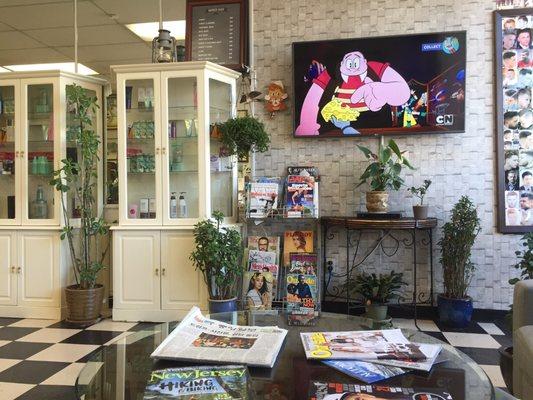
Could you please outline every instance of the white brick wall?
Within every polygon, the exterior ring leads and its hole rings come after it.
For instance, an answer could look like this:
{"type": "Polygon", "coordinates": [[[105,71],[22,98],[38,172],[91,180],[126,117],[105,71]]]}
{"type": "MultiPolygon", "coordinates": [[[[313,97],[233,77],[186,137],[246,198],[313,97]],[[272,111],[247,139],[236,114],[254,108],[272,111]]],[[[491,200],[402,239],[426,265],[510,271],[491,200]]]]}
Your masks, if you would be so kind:
{"type": "MultiPolygon", "coordinates": [[[[482,229],[473,252],[473,261],[479,266],[470,291],[478,308],[507,309],[512,297],[512,289],[506,282],[514,274],[515,252],[518,246],[519,235],[501,235],[496,232],[496,180],[495,175],[493,55],[493,0],[385,0],[373,1],[351,0],[253,0],[254,24],[254,61],[259,90],[263,90],[272,79],[282,79],[291,97],[292,87],[291,43],[297,41],[361,37],[457,30],[467,30],[468,46],[467,52],[466,107],[466,133],[401,137],[396,139],[402,149],[409,149],[411,163],[419,168],[405,175],[407,185],[418,184],[428,177],[434,181],[427,198],[432,214],[438,218],[440,227],[454,204],[462,194],[468,194],[478,206],[478,211],[482,221],[482,229]]],[[[259,104],[257,115],[265,121],[272,138],[271,151],[257,156],[257,173],[267,175],[283,175],[287,166],[310,162],[320,168],[323,180],[321,187],[321,215],[351,215],[364,208],[364,187],[354,188],[364,166],[363,157],[356,148],[357,143],[373,146],[377,145],[376,138],[338,139],[292,139],[292,112],[280,113],[271,121],[259,104]]],[[[410,275],[411,252],[402,252],[398,260],[382,258],[384,269],[405,270],[410,275]]],[[[409,213],[412,202],[406,191],[392,194],[393,209],[399,209],[409,213]]],[[[439,253],[435,250],[436,275],[439,288],[441,279],[438,263],[439,253]]],[[[422,274],[420,284],[427,284],[427,275],[422,274]]],[[[380,258],[376,256],[374,265],[378,265],[380,258]]]]}

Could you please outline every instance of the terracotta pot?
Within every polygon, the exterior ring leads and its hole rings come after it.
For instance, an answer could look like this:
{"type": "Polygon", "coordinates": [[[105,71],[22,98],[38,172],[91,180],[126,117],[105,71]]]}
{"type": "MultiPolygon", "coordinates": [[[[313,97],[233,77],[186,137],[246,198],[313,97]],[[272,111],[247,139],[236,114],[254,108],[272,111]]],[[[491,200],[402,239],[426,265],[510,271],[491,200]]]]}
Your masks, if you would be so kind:
{"type": "Polygon", "coordinates": [[[413,206],[413,211],[414,219],[419,220],[427,219],[428,215],[428,206],[420,205],[416,205],[418,206],[413,206]]]}
{"type": "Polygon", "coordinates": [[[88,326],[94,324],[99,320],[102,306],[102,302],[104,294],[104,289],[103,285],[97,285],[93,288],[89,289],[81,289],[76,285],[71,285],[65,289],[67,309],[67,322],[82,326],[88,326]]]}
{"type": "Polygon", "coordinates": [[[386,213],[388,210],[388,204],[389,194],[385,191],[372,191],[366,193],[366,207],[368,212],[375,213],[386,213]]]}

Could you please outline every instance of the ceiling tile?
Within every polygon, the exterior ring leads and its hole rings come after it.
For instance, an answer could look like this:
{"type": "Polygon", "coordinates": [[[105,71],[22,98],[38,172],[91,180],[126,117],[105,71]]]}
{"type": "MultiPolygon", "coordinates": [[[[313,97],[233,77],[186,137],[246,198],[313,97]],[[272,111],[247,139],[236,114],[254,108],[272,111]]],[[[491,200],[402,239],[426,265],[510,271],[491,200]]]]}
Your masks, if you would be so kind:
{"type": "Polygon", "coordinates": [[[67,3],[72,3],[72,0],[0,0],[0,7],[10,6],[17,6],[30,5],[37,4],[58,3],[62,2],[67,3]]]}
{"type": "MultiPolygon", "coordinates": [[[[13,30],[14,29],[9,26],[0,22],[0,32],[13,30]]],[[[1,9],[0,11],[1,13],[1,9]]]]}
{"type": "Polygon", "coordinates": [[[16,31],[8,31],[6,32],[0,32],[0,50],[15,49],[25,49],[42,47],[42,44],[20,32],[16,31]]]}
{"type": "MultiPolygon", "coordinates": [[[[119,44],[95,46],[80,46],[78,49],[78,54],[80,62],[85,63],[97,61],[107,61],[111,64],[113,64],[115,60],[143,58],[145,54],[149,59],[151,56],[151,47],[147,44],[140,43],[138,44],[135,43],[131,44],[119,44]]],[[[68,57],[74,57],[74,52],[73,47],[57,47],[56,49],[68,57]]]]}
{"type": "MultiPolygon", "coordinates": [[[[116,15],[118,21],[123,24],[141,22],[151,22],[159,20],[159,15],[158,0],[149,1],[145,0],[92,0],[94,4],[96,4],[108,13],[116,15]]],[[[186,0],[163,0],[163,20],[184,20],[186,11],[186,0]]]]}
{"type": "Polygon", "coordinates": [[[0,51],[0,65],[14,65],[19,64],[40,63],[73,61],[51,48],[37,48],[35,49],[31,49],[23,50],[19,49],[15,50],[6,50],[0,51]]]}

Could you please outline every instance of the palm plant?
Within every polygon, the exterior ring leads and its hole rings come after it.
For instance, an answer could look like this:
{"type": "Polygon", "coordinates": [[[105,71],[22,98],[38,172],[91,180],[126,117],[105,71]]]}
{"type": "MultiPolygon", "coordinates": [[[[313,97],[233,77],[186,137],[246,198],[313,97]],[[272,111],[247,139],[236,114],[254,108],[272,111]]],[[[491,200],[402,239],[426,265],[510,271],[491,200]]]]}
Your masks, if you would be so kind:
{"type": "Polygon", "coordinates": [[[390,274],[374,274],[362,273],[357,275],[354,280],[349,286],[349,290],[352,290],[362,296],[367,305],[374,304],[379,304],[383,305],[389,303],[391,300],[401,298],[401,288],[408,283],[403,281],[403,273],[397,273],[391,270],[390,274]]]}

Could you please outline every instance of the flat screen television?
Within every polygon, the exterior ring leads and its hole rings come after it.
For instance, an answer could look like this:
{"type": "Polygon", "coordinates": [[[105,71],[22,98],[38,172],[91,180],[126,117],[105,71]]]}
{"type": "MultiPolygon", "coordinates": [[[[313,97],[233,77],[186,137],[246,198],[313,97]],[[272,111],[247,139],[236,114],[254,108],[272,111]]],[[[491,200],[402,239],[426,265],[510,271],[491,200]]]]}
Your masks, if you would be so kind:
{"type": "Polygon", "coordinates": [[[466,31],[448,32],[368,38],[299,42],[293,43],[294,137],[336,137],[368,135],[445,133],[450,132],[465,132],[465,97],[466,31]]]}

